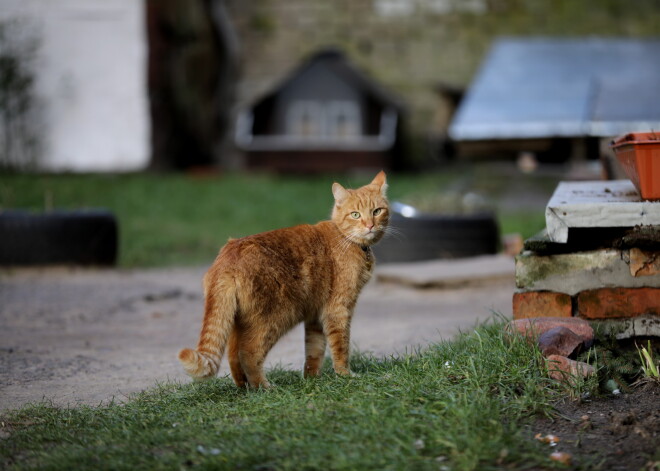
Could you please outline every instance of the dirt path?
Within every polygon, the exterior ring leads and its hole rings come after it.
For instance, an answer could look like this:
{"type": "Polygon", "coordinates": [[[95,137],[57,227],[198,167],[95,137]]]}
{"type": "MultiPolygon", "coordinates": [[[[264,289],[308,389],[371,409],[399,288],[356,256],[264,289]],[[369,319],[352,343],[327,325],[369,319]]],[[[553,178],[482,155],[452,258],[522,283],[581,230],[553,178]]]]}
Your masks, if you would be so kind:
{"type": "MultiPolygon", "coordinates": [[[[48,269],[0,272],[0,410],[47,398],[59,405],[96,404],[115,398],[121,400],[129,394],[165,381],[188,381],[175,357],[180,348],[195,346],[201,322],[202,308],[201,280],[205,267],[145,271],[48,269]]],[[[353,348],[379,355],[389,355],[453,336],[461,329],[465,330],[490,317],[492,309],[510,316],[513,279],[489,284],[485,287],[444,290],[416,290],[395,285],[372,282],[365,288],[357,307],[352,332],[353,348]]],[[[303,362],[303,330],[299,326],[279,342],[267,358],[268,365],[280,364],[298,370],[303,362]]],[[[225,362],[221,375],[229,372],[225,362]]]]}

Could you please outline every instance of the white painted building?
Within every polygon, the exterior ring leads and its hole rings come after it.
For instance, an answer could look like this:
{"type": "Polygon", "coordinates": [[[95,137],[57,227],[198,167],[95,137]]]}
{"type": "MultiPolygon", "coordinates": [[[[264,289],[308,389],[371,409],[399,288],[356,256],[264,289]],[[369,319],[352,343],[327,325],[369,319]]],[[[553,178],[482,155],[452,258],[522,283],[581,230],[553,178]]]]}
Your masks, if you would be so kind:
{"type": "Polygon", "coordinates": [[[38,133],[42,143],[42,150],[38,165],[38,169],[51,171],[94,172],[134,171],[143,169],[148,165],[150,156],[150,121],[147,84],[147,42],[144,3],[140,0],[0,0],[0,22],[15,21],[27,26],[37,37],[39,44],[34,62],[35,74],[35,96],[39,104],[39,122],[44,128],[38,133]]]}

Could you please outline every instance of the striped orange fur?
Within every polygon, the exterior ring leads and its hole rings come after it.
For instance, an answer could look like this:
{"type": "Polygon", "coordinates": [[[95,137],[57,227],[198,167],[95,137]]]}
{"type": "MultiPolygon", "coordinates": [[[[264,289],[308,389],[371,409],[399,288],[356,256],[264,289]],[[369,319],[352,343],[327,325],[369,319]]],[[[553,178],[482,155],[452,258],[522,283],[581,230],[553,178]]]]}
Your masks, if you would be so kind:
{"type": "Polygon", "coordinates": [[[381,171],[370,184],[354,190],[345,188],[338,183],[333,183],[332,192],[335,200],[331,220],[272,231],[232,240],[225,245],[204,277],[205,309],[200,338],[196,349],[182,349],[179,358],[186,372],[195,379],[202,379],[216,376],[226,347],[232,376],[237,386],[270,387],[262,369],[266,356],[274,344],[291,328],[303,321],[305,328],[305,376],[315,376],[319,374],[328,343],[335,372],[342,375],[350,374],[348,364],[351,321],[359,293],[372,274],[374,259],[370,247],[384,236],[389,219],[386,174],[381,171]]]}

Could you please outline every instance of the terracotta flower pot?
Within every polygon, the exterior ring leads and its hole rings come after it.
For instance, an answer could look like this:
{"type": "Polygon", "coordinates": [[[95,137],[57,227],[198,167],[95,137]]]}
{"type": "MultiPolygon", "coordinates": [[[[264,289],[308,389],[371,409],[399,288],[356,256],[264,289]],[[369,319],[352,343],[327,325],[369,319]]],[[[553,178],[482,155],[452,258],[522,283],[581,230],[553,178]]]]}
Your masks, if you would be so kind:
{"type": "Polygon", "coordinates": [[[660,200],[660,133],[648,132],[644,133],[630,133],[613,141],[612,148],[627,175],[640,193],[643,199],[652,200],[660,200]]]}

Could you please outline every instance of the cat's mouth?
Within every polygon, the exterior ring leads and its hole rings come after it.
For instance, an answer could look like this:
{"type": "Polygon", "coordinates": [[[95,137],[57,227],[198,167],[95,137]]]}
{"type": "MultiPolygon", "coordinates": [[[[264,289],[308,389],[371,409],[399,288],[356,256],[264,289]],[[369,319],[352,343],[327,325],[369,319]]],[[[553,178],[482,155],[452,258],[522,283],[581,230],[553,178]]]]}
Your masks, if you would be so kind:
{"type": "Polygon", "coordinates": [[[372,244],[376,242],[381,232],[379,229],[374,228],[369,230],[368,230],[359,236],[360,241],[358,242],[363,245],[367,245],[372,244]]]}
{"type": "Polygon", "coordinates": [[[381,228],[375,227],[371,229],[365,229],[360,231],[354,230],[347,234],[346,235],[347,239],[356,244],[363,246],[369,246],[374,244],[378,242],[382,236],[383,232],[381,228]]]}

